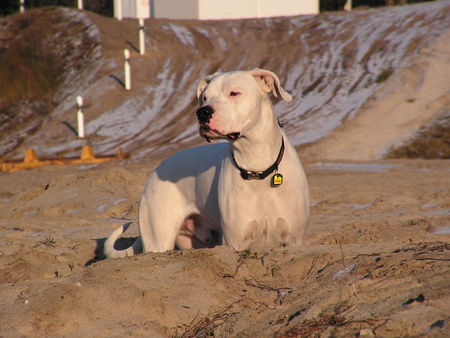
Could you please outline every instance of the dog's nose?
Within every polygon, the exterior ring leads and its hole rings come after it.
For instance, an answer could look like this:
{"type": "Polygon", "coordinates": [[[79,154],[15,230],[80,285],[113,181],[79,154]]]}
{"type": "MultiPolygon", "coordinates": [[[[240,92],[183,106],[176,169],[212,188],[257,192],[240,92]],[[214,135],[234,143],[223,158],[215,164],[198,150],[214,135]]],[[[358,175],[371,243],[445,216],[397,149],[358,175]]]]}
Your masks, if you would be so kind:
{"type": "Polygon", "coordinates": [[[196,113],[200,124],[205,124],[209,122],[214,112],[214,109],[210,106],[204,106],[200,108],[199,108],[196,113]]]}

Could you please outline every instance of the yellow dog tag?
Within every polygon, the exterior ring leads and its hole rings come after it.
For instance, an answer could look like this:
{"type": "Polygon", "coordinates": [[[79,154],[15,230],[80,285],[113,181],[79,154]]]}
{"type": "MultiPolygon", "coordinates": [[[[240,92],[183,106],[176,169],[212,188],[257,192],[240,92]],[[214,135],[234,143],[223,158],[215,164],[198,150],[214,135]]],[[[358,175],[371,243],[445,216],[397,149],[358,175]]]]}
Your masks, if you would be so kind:
{"type": "Polygon", "coordinates": [[[281,174],[277,173],[272,177],[272,186],[275,187],[280,186],[283,182],[283,176],[281,174]]]}

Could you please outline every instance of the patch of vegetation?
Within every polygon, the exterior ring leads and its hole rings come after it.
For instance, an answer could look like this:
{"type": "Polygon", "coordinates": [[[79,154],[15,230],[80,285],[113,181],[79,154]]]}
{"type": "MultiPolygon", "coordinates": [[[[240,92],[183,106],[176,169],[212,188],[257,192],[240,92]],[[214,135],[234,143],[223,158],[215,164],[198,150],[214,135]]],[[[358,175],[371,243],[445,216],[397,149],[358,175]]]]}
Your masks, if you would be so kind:
{"type": "Polygon", "coordinates": [[[55,247],[56,243],[56,240],[54,238],[49,236],[50,237],[48,237],[44,240],[40,242],[42,244],[46,246],[47,247],[55,247]]]}
{"type": "Polygon", "coordinates": [[[76,15],[66,15],[67,11],[56,7],[46,7],[41,9],[28,10],[22,14],[16,14],[0,19],[0,156],[4,156],[19,146],[24,139],[39,129],[43,122],[42,117],[51,112],[56,104],[54,98],[56,93],[67,80],[68,76],[73,76],[75,70],[80,70],[88,65],[99,55],[95,53],[99,41],[91,35],[86,22],[81,19],[76,15]]]}
{"type": "Polygon", "coordinates": [[[10,29],[16,32],[15,37],[9,42],[7,46],[0,49],[0,88],[0,101],[9,103],[21,100],[34,100],[53,92],[58,86],[61,80],[62,62],[54,52],[48,42],[48,37],[54,33],[52,25],[48,21],[46,17],[33,12],[27,12],[21,15],[16,15],[10,24],[10,29]]]}
{"type": "Polygon", "coordinates": [[[388,158],[413,158],[436,159],[450,159],[450,111],[447,114],[430,125],[422,127],[414,139],[413,139],[408,143],[400,147],[392,149],[389,152],[386,156],[388,158]]]}
{"type": "Polygon", "coordinates": [[[391,76],[394,71],[390,68],[386,69],[385,69],[380,72],[375,80],[375,82],[379,84],[384,82],[391,76]]]}
{"type": "MultiPolygon", "coordinates": [[[[400,5],[412,4],[422,2],[437,1],[435,0],[352,0],[352,7],[357,10],[358,8],[363,9],[374,7],[378,7],[400,5]]],[[[340,11],[344,9],[346,2],[345,0],[322,0],[318,3],[320,3],[320,12],[327,11],[340,11]]]]}
{"type": "MultiPolygon", "coordinates": [[[[113,0],[83,0],[83,7],[88,10],[96,12],[104,15],[113,16],[113,7],[114,3],[113,0]]],[[[77,0],[25,0],[25,8],[27,9],[50,6],[77,7],[77,0]]],[[[4,16],[12,14],[19,11],[19,0],[0,0],[0,16],[4,16]]]]}
{"type": "Polygon", "coordinates": [[[200,316],[200,318],[195,317],[190,324],[177,327],[183,332],[175,334],[175,337],[183,338],[188,337],[215,337],[215,329],[219,327],[236,316],[237,311],[232,309],[233,305],[231,305],[221,311],[211,314],[204,316],[200,316]]]}

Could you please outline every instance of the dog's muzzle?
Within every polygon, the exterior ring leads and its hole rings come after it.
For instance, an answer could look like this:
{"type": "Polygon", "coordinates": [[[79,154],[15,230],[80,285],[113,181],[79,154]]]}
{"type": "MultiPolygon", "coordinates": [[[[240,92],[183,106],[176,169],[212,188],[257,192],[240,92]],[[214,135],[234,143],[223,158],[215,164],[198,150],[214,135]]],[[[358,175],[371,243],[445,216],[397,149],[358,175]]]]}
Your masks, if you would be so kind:
{"type": "Polygon", "coordinates": [[[203,106],[197,110],[196,114],[200,125],[200,135],[206,139],[209,143],[211,138],[226,138],[231,141],[237,140],[240,136],[240,132],[233,132],[228,134],[224,134],[217,130],[210,127],[209,123],[215,110],[210,106],[203,106]]]}
{"type": "Polygon", "coordinates": [[[211,119],[214,112],[214,109],[210,106],[204,106],[200,108],[196,112],[198,120],[201,125],[204,125],[208,123],[211,119]]]}

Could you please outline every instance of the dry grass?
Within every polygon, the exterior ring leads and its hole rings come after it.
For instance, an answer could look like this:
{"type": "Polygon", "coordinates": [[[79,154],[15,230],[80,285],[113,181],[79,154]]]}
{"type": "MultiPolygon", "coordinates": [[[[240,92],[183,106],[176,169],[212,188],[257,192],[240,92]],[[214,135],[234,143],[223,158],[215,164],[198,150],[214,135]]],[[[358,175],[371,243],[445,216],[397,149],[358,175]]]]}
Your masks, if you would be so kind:
{"type": "Polygon", "coordinates": [[[215,337],[214,330],[235,316],[237,313],[231,310],[232,306],[229,306],[222,310],[212,314],[203,317],[197,318],[197,316],[193,319],[192,323],[179,328],[184,332],[175,335],[175,337],[181,337],[179,338],[190,337],[215,337]]]}
{"type": "Polygon", "coordinates": [[[420,158],[431,159],[435,158],[448,159],[450,158],[450,113],[447,114],[430,125],[424,127],[420,130],[415,138],[408,143],[400,147],[392,149],[389,152],[386,156],[388,158],[420,158]]]}
{"type": "Polygon", "coordinates": [[[386,81],[392,74],[394,71],[390,68],[382,70],[382,71],[378,74],[376,79],[375,80],[376,83],[382,83],[386,81]]]}
{"type": "Polygon", "coordinates": [[[90,35],[85,22],[73,16],[67,16],[64,9],[56,7],[47,7],[38,9],[27,10],[24,14],[16,14],[0,19],[0,141],[4,141],[0,156],[4,155],[16,148],[27,136],[37,131],[43,122],[42,117],[51,112],[56,104],[54,98],[56,93],[74,70],[80,70],[90,64],[93,59],[98,41],[90,35]],[[11,138],[13,132],[17,137],[11,138]]]}
{"type": "Polygon", "coordinates": [[[16,15],[11,18],[10,28],[14,33],[14,38],[9,42],[7,46],[0,49],[0,88],[0,102],[9,103],[21,100],[35,100],[52,93],[58,86],[61,80],[62,62],[52,50],[46,40],[55,32],[55,28],[45,15],[41,15],[33,10],[20,15],[16,15]]]}

